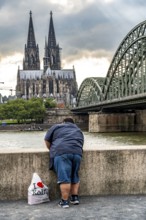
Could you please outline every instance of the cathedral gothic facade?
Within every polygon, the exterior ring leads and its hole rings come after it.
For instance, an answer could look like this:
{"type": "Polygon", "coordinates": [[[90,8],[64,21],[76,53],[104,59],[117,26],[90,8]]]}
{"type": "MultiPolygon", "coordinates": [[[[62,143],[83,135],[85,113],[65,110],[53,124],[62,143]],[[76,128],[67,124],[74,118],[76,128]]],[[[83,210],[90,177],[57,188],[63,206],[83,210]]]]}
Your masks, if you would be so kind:
{"type": "Polygon", "coordinates": [[[56,39],[53,21],[52,12],[50,14],[50,22],[49,27],[48,38],[45,42],[45,48],[43,62],[43,68],[41,71],[40,66],[39,47],[37,43],[36,45],[35,34],[33,24],[32,13],[30,12],[27,43],[25,46],[23,64],[23,68],[22,70],[18,68],[17,79],[16,93],[17,97],[27,99],[34,97],[39,97],[48,98],[50,97],[55,98],[58,103],[63,103],[66,105],[75,105],[75,99],[77,94],[78,86],[77,88],[76,76],[74,68],[72,69],[61,69],[61,60],[60,51],[61,49],[57,43],[56,45],[56,39]]]}

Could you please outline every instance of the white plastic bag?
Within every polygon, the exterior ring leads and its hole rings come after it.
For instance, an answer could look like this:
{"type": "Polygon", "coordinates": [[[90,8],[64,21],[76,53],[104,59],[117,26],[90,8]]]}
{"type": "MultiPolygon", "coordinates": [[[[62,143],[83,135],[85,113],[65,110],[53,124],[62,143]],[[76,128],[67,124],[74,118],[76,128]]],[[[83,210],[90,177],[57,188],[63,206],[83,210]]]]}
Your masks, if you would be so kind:
{"type": "Polygon", "coordinates": [[[28,204],[32,205],[34,204],[38,204],[50,201],[49,199],[49,195],[48,188],[47,186],[43,184],[41,179],[38,175],[37,173],[33,173],[33,175],[31,183],[28,189],[28,204]]]}

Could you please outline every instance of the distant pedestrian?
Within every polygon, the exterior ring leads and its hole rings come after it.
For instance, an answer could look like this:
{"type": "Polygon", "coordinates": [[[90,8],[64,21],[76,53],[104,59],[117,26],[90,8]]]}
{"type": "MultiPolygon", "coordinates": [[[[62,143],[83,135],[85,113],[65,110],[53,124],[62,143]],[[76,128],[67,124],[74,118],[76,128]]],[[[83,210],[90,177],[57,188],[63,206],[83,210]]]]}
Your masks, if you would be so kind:
{"type": "Polygon", "coordinates": [[[82,157],[83,149],[84,138],[83,134],[81,130],[74,122],[72,118],[65,118],[61,124],[56,124],[51,127],[47,132],[44,139],[47,147],[50,151],[50,169],[53,169],[57,175],[57,182],[60,186],[61,196],[61,201],[59,202],[59,206],[63,208],[68,208],[69,206],[69,202],[75,205],[79,204],[79,195],[78,197],[79,187],[80,181],[78,172],[79,170],[82,157]]]}

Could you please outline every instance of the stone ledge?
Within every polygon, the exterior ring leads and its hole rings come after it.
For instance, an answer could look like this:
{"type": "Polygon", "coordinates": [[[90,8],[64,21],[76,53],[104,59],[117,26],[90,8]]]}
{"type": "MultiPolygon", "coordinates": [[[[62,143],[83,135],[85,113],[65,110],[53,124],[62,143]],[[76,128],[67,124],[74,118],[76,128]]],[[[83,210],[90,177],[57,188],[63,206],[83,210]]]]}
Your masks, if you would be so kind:
{"type": "MultiPolygon", "coordinates": [[[[138,194],[146,194],[146,146],[130,146],[127,149],[125,145],[123,149],[119,149],[119,147],[112,149],[107,149],[107,148],[95,150],[85,150],[84,153],[80,171],[81,184],[80,187],[80,195],[86,196],[91,195],[105,195],[138,194]]],[[[40,151],[36,150],[37,151],[23,152],[0,152],[0,166],[1,170],[0,175],[0,200],[8,200],[27,199],[27,189],[30,184],[33,172],[37,172],[41,178],[44,183],[49,187],[50,197],[52,199],[56,199],[60,197],[59,188],[56,182],[56,177],[53,172],[48,170],[49,153],[45,149],[40,151]]]]}
{"type": "MultiPolygon", "coordinates": [[[[95,143],[92,147],[92,143],[89,147],[88,143],[85,143],[83,150],[88,152],[89,151],[109,151],[113,150],[111,151],[129,150],[127,151],[132,150],[146,150],[146,145],[117,145],[119,146],[111,145],[106,146],[100,145],[95,145],[95,143]]],[[[40,153],[44,152],[49,153],[46,147],[41,147],[40,149],[36,148],[38,149],[32,148],[8,148],[2,149],[1,147],[0,152],[0,154],[11,154],[9,153],[13,154],[26,153],[40,153]]]]}

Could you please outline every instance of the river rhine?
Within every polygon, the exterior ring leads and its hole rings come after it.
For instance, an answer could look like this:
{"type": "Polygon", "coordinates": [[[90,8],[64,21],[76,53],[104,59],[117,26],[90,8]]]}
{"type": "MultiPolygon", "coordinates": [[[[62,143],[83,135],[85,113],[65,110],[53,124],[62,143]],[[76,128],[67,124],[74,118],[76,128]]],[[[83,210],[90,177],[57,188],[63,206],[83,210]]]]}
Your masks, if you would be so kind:
{"type": "MultiPolygon", "coordinates": [[[[146,132],[130,132],[110,133],[94,133],[84,132],[85,141],[84,145],[84,149],[92,149],[92,150],[100,148],[105,147],[107,148],[111,146],[114,147],[118,146],[122,146],[137,145],[135,146],[142,145],[146,145],[146,132]]],[[[46,133],[46,131],[42,131],[32,132],[33,131],[27,132],[16,132],[12,132],[8,131],[10,132],[0,132],[0,150],[6,149],[6,150],[10,149],[10,150],[14,149],[15,150],[20,149],[18,150],[24,149],[26,150],[32,148],[30,149],[42,150],[46,149],[46,147],[44,141],[44,137],[46,133]]]]}

